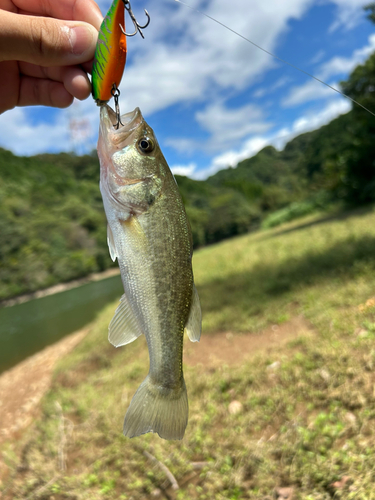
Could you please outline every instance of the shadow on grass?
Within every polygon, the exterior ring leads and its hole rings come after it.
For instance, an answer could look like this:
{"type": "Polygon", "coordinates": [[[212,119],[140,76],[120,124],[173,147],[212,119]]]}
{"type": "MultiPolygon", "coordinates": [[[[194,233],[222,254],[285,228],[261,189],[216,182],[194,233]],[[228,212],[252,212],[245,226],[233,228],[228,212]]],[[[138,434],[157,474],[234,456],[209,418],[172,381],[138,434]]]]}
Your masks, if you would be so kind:
{"type": "Polygon", "coordinates": [[[368,206],[357,208],[352,210],[348,210],[327,215],[325,215],[318,219],[308,222],[297,225],[290,228],[282,229],[279,232],[276,227],[274,234],[268,234],[258,240],[259,241],[268,239],[295,232],[301,230],[316,226],[330,222],[337,221],[343,221],[352,217],[360,216],[365,215],[374,211],[374,205],[368,205],[368,206]]]}
{"type": "Polygon", "coordinates": [[[339,284],[361,273],[375,270],[375,237],[364,236],[356,239],[352,237],[333,245],[324,252],[312,251],[299,258],[293,258],[287,259],[273,265],[258,265],[247,272],[235,273],[224,279],[218,279],[198,287],[204,312],[216,312],[224,308],[233,309],[233,315],[240,309],[248,314],[255,314],[264,309],[264,304],[281,297],[282,295],[299,289],[303,294],[303,288],[318,283],[333,280],[339,284]]]}

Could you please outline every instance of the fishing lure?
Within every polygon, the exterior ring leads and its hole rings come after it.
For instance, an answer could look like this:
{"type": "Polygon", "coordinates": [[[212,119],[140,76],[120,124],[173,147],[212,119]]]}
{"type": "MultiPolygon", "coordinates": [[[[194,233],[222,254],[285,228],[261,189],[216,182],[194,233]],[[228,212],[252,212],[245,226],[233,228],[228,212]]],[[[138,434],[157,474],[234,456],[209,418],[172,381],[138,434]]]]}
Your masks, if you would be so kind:
{"type": "Polygon", "coordinates": [[[126,36],[135,36],[138,32],[144,38],[142,30],[148,26],[150,21],[150,17],[146,9],[147,22],[143,27],[138,23],[132,11],[131,7],[130,0],[114,0],[103,21],[100,28],[95,53],[92,71],[92,95],[97,105],[101,106],[105,104],[114,96],[115,101],[116,113],[119,126],[120,120],[120,111],[118,105],[118,99],[120,94],[119,87],[125,67],[127,52],[126,36]],[[135,29],[134,33],[126,33],[125,28],[125,10],[128,12],[134,25],[135,29]]]}

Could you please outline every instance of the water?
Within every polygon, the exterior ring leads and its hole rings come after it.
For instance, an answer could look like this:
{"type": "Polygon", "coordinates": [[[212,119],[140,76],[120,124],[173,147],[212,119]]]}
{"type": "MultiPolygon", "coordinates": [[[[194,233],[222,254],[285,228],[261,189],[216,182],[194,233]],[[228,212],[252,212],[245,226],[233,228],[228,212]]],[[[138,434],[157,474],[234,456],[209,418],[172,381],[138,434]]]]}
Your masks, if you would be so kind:
{"type": "Polygon", "coordinates": [[[17,305],[0,309],[0,373],[9,368],[48,345],[57,341],[66,335],[81,328],[93,320],[102,307],[122,295],[123,290],[120,275],[93,282],[62,292],[17,305]]]}

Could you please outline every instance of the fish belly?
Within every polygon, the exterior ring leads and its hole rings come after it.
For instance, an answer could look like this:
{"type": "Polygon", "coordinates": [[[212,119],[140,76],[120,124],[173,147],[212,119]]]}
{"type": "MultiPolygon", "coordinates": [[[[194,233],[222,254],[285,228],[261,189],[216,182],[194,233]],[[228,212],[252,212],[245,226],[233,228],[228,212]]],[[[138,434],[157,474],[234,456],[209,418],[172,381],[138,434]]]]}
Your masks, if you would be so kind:
{"type": "Polygon", "coordinates": [[[149,432],[156,432],[164,439],[182,439],[187,424],[188,414],[188,404],[186,388],[183,375],[182,358],[184,328],[188,317],[191,304],[193,281],[191,262],[191,246],[187,221],[162,207],[153,207],[153,212],[131,217],[125,221],[118,221],[119,226],[114,228],[115,233],[122,233],[120,248],[119,263],[126,296],[142,332],[145,334],[149,350],[150,366],[149,374],[139,388],[133,398],[124,422],[124,435],[132,437],[149,432]]]}

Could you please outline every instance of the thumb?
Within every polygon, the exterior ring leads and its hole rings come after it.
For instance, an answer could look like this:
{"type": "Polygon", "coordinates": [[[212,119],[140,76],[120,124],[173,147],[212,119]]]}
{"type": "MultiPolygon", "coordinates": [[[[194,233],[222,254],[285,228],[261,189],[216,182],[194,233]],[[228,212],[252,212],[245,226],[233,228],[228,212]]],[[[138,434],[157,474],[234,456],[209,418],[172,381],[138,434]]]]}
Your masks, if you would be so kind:
{"type": "Polygon", "coordinates": [[[74,65],[86,62],[93,58],[98,35],[97,29],[87,23],[75,21],[63,21],[51,18],[24,15],[1,11],[0,20],[0,61],[14,60],[27,62],[42,66],[57,66],[74,65]]]}

